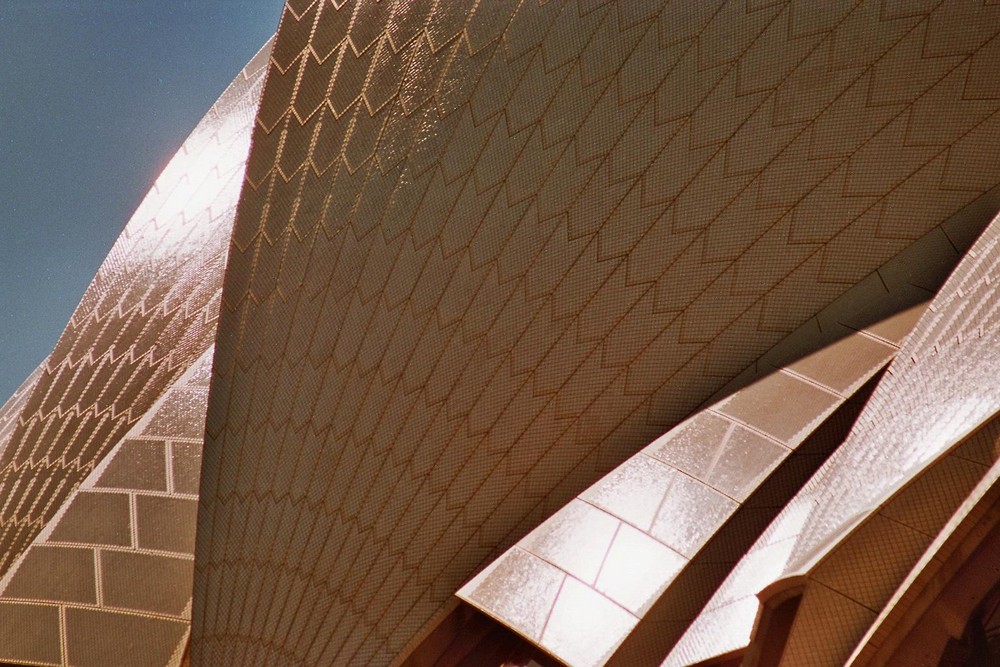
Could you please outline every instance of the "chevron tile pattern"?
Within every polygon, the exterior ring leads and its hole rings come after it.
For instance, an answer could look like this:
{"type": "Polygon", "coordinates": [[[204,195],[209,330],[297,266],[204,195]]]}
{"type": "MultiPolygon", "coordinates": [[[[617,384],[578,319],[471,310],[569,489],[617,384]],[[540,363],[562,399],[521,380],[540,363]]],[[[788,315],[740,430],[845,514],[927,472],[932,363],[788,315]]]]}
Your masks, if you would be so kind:
{"type": "Polygon", "coordinates": [[[994,545],[996,479],[995,296],[1000,195],[1000,5],[993,2],[653,0],[287,0],[278,31],[206,115],[129,222],[51,354],[0,409],[0,661],[43,665],[422,664],[421,643],[433,636],[443,667],[517,654],[548,663],[525,639],[570,665],[688,664],[758,650],[750,636],[759,596],[793,584],[804,590],[784,645],[783,665],[892,661],[914,632],[941,640],[924,611],[961,589],[964,568],[994,545]],[[456,641],[448,623],[480,633],[456,641]]]}
{"type": "Polygon", "coordinates": [[[0,613],[9,631],[23,634],[20,643],[0,642],[0,660],[63,665],[103,667],[107,665],[178,665],[189,634],[197,494],[203,429],[213,348],[209,348],[164,394],[69,497],[55,518],[41,531],[0,582],[0,613]]]}
{"type": "Polygon", "coordinates": [[[28,395],[0,457],[0,573],[6,572],[15,558],[50,519],[75,487],[213,340],[228,238],[242,177],[249,137],[246,129],[253,116],[263,72],[244,72],[211,110],[164,171],[123,232],[86,293],[28,395]]]}
{"type": "MultiPolygon", "coordinates": [[[[779,476],[782,463],[836,409],[890,361],[898,346],[861,328],[789,368],[779,370],[691,417],[632,457],[555,514],[458,591],[458,596],[522,633],[571,665],[601,665],[607,661],[661,594],[766,478],[779,476]],[[554,591],[555,595],[539,595],[531,605],[525,605],[523,588],[554,591]],[[563,600],[581,586],[589,589],[590,602],[563,600]],[[607,617],[617,615],[622,620],[616,625],[607,617]],[[496,591],[522,592],[497,596],[496,591]]],[[[815,321],[808,323],[778,347],[808,349],[801,339],[819,334],[815,321]]],[[[899,304],[890,304],[885,310],[897,313],[899,304]]],[[[840,301],[847,300],[861,287],[848,292],[840,301]]],[[[830,316],[824,310],[816,318],[830,316]]]]}
{"type": "Polygon", "coordinates": [[[22,383],[10,398],[0,408],[0,455],[3,452],[18,422],[19,417],[29,396],[37,383],[40,376],[43,372],[45,365],[44,363],[34,370],[22,383]]]}
{"type": "MultiPolygon", "coordinates": [[[[992,286],[1000,270],[1000,222],[995,220],[974,244],[906,340],[846,440],[781,513],[739,563],[663,664],[686,665],[744,647],[749,641],[756,610],[755,595],[774,581],[817,567],[816,578],[830,575],[845,587],[864,586],[863,570],[849,573],[850,583],[831,573],[837,556],[824,560],[847,532],[886,504],[895,492],[1000,411],[1000,397],[995,384],[997,358],[992,343],[999,325],[996,293],[992,286]],[[716,629],[724,622],[726,633],[716,629]]],[[[827,585],[823,588],[837,618],[828,622],[843,621],[842,634],[859,638],[875,617],[874,592],[851,590],[853,598],[827,585]],[[850,609],[868,601],[868,619],[859,620],[850,609]]],[[[883,587],[892,583],[893,559],[899,569],[896,582],[923,551],[918,531],[901,532],[906,522],[896,518],[896,550],[868,564],[868,579],[883,587]]],[[[938,495],[939,509],[948,518],[947,493],[938,495]]],[[[984,470],[970,470],[966,486],[972,487],[984,470]]],[[[861,527],[856,540],[861,542],[878,517],[861,527]]],[[[800,660],[811,643],[807,640],[795,648],[800,660]]],[[[883,518],[900,508],[889,504],[883,512],[883,518]]],[[[855,644],[838,647],[848,657],[855,644]]],[[[961,480],[950,480],[955,489],[963,488],[961,480]]],[[[848,551],[858,542],[848,541],[843,548],[848,551]]]]}
{"type": "Polygon", "coordinates": [[[819,10],[811,3],[503,2],[289,0],[270,57],[226,271],[209,410],[195,574],[192,661],[215,665],[276,661],[283,664],[388,663],[435,617],[455,590],[573,497],[671,427],[787,335],[906,247],[1000,183],[997,7],[955,3],[843,2],[819,10]]]}
{"type": "MultiPolygon", "coordinates": [[[[928,303],[912,303],[924,294],[907,280],[920,271],[943,278],[966,247],[954,248],[942,226],[910,246],[865,281],[856,285],[771,350],[735,382],[752,384],[741,389],[730,388],[720,402],[700,411],[632,457],[559,511],[500,558],[525,564],[517,567],[493,564],[460,589],[457,595],[573,665],[604,664],[627,635],[630,645],[614,656],[623,666],[668,652],[687,605],[673,602],[637,633],[634,628],[665,589],[672,585],[706,543],[714,537],[767,478],[772,486],[798,487],[793,481],[782,483],[780,467],[830,414],[888,364],[928,303]],[[545,633],[559,605],[566,576],[591,588],[604,604],[561,605],[574,613],[571,629],[557,646],[545,633]],[[557,592],[548,607],[525,606],[518,596],[495,596],[495,592],[529,585],[546,588],[531,581],[533,573],[545,578],[557,592]],[[612,609],[624,619],[618,636],[604,632],[605,644],[594,641],[608,625],[600,616],[602,609],[612,609]],[[524,614],[541,616],[534,624],[524,614]],[[818,350],[803,357],[803,350],[818,350]]],[[[751,544],[734,539],[728,549],[711,548],[703,558],[734,565],[751,544]]],[[[763,507],[748,506],[759,522],[769,508],[772,519],[780,506],[771,490],[763,507]]],[[[945,225],[956,239],[970,238],[959,227],[968,220],[961,215],[945,225]]],[[[713,579],[702,567],[696,577],[708,583],[713,579]]],[[[739,519],[743,534],[752,532],[748,521],[739,519]]]]}
{"type": "Polygon", "coordinates": [[[0,411],[0,660],[50,665],[178,665],[189,633],[197,493],[209,377],[226,256],[269,49],[267,44],[208,112],[155,183],[97,273],[52,353],[0,411]]]}

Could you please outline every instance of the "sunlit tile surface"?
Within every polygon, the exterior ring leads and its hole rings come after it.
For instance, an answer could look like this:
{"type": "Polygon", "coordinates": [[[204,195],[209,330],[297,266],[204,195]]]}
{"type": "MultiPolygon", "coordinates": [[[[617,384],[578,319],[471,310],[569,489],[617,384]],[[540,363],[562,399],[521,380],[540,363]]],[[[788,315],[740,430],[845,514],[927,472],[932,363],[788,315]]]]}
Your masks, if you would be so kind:
{"type": "MultiPolygon", "coordinates": [[[[791,448],[797,446],[811,430],[841,402],[841,397],[805,382],[787,373],[779,371],[759,380],[752,391],[739,392],[716,406],[718,411],[743,423],[753,424],[761,431],[791,448]]],[[[893,351],[887,347],[882,352],[882,364],[893,351]]]]}
{"type": "MultiPolygon", "coordinates": [[[[962,512],[963,503],[978,493],[976,487],[1000,457],[1000,422],[995,415],[989,422],[911,479],[874,513],[868,515],[861,524],[842,537],[806,570],[792,571],[800,600],[793,623],[783,645],[782,664],[806,667],[846,663],[871,626],[875,614],[893,604],[890,598],[926,553],[941,532],[950,533],[955,511],[962,512]]],[[[917,658],[920,650],[903,647],[896,638],[894,643],[908,655],[893,656],[888,664],[909,664],[932,659],[917,658]]],[[[757,646],[764,647],[776,640],[758,626],[749,653],[757,646]]],[[[913,610],[905,616],[913,623],[920,617],[920,608],[914,609],[914,599],[900,604],[913,610]]],[[[962,618],[961,612],[952,611],[947,614],[956,619],[962,618]]],[[[975,543],[973,538],[965,549],[970,553],[975,543]]],[[[922,639],[915,641],[905,640],[903,644],[923,643],[922,639]]],[[[768,603],[767,595],[761,594],[764,604],[768,603]]],[[[941,563],[948,559],[942,553],[941,563]]]]}
{"type": "Polygon", "coordinates": [[[522,540],[522,545],[524,549],[559,567],[582,581],[593,584],[619,527],[620,523],[615,517],[585,502],[574,500],[522,540]]]}
{"type": "Polygon", "coordinates": [[[26,378],[10,398],[0,408],[0,454],[1,456],[14,430],[26,402],[43,372],[45,362],[37,368],[26,378]]]}
{"type": "Polygon", "coordinates": [[[708,411],[703,418],[688,421],[668,438],[659,439],[645,450],[648,454],[697,479],[703,480],[711,487],[738,502],[744,500],[779,463],[788,454],[788,448],[779,443],[745,427],[708,411]],[[714,437],[703,434],[702,429],[711,429],[714,423],[726,430],[714,437]]]}
{"type": "Polygon", "coordinates": [[[0,488],[5,499],[0,511],[0,573],[4,572],[77,485],[214,339],[223,267],[249,143],[249,127],[261,88],[262,74],[258,66],[241,74],[199,125],[164,170],[110,252],[40,373],[0,456],[0,488]]]}
{"type": "MultiPolygon", "coordinates": [[[[288,0],[273,51],[266,48],[216,104],[165,170],[101,268],[53,353],[0,412],[0,661],[104,666],[120,660],[122,638],[143,637],[146,662],[177,664],[190,626],[194,665],[389,664],[439,617],[455,593],[574,666],[662,658],[710,594],[691,586],[691,571],[721,578],[782,505],[766,502],[784,479],[845,416],[906,337],[926,302],[997,209],[1000,7],[974,4],[648,2],[288,0]],[[661,601],[677,604],[661,626],[661,601]],[[206,415],[205,466],[199,464],[206,415]]],[[[763,584],[806,569],[830,588],[803,607],[808,618],[833,608],[843,637],[863,627],[847,598],[873,606],[889,593],[887,580],[866,571],[850,581],[840,560],[816,561],[839,546],[867,553],[884,533],[896,535],[893,567],[903,570],[920,545],[891,521],[929,534],[941,520],[902,495],[870,517],[895,491],[997,409],[989,351],[996,316],[992,246],[979,246],[907,344],[847,443],[736,568],[668,660],[685,663],[744,646],[763,584]],[[855,542],[839,539],[858,524],[855,542]]],[[[957,464],[940,468],[967,486],[972,475],[957,464]]]]}
{"type": "Polygon", "coordinates": [[[854,666],[870,664],[877,660],[884,661],[902,648],[903,659],[907,659],[906,642],[907,634],[919,628],[907,602],[920,594],[922,588],[932,586],[931,582],[945,580],[947,564],[953,555],[967,549],[970,535],[976,532],[977,525],[993,508],[1000,494],[1000,462],[995,462],[959,506],[897,587],[877,618],[860,640],[845,664],[854,666]]]}
{"type": "Polygon", "coordinates": [[[684,664],[739,648],[749,641],[754,613],[731,619],[730,631],[722,635],[711,630],[707,619],[739,600],[749,599],[774,580],[814,563],[837,544],[844,531],[881,506],[895,491],[1000,409],[1000,397],[995,380],[1000,368],[1000,360],[994,349],[996,332],[1000,330],[1000,316],[994,284],[1000,279],[1000,225],[995,220],[970,250],[907,339],[846,441],[784,510],[730,576],[664,664],[684,664]],[[788,552],[780,570],[757,567],[758,553],[777,549],[788,552]]]}
{"type": "Polygon", "coordinates": [[[0,580],[0,603],[12,612],[22,607],[50,607],[55,613],[32,633],[39,641],[28,650],[0,642],[0,660],[28,660],[49,650],[44,638],[55,635],[65,648],[58,663],[69,665],[129,664],[140,665],[176,665],[181,657],[189,633],[197,494],[177,486],[173,470],[164,463],[186,445],[194,445],[183,453],[198,467],[202,437],[185,435],[182,420],[179,432],[165,433],[153,425],[165,415],[185,410],[187,419],[204,420],[208,389],[203,377],[212,360],[211,346],[162,396],[90,474],[0,580]],[[128,651],[121,638],[141,625],[143,646],[128,651]]]}
{"type": "Polygon", "coordinates": [[[623,519],[641,530],[648,531],[659,513],[662,499],[672,483],[677,477],[676,472],[668,466],[650,457],[633,457],[606,477],[582,494],[581,498],[623,519]]]}
{"type": "Polygon", "coordinates": [[[516,628],[526,636],[537,641],[541,636],[566,577],[559,569],[528,553],[516,549],[511,551],[482,574],[482,589],[484,598],[490,600],[491,607],[506,618],[516,619],[516,628]]]}
{"type": "MultiPolygon", "coordinates": [[[[837,386],[856,390],[895,355],[896,346],[863,330],[849,334],[798,362],[798,373],[782,371],[768,375],[673,429],[604,477],[519,542],[499,563],[516,554],[521,561],[530,556],[561,570],[577,585],[586,585],[622,607],[633,618],[613,641],[593,642],[586,634],[591,624],[596,624],[603,605],[575,610],[576,628],[562,627],[558,643],[549,640],[554,635],[528,636],[570,664],[603,664],[634,627],[641,622],[649,608],[759,485],[847,398],[833,389],[817,386],[822,369],[837,368],[837,386]],[[576,632],[576,645],[571,648],[571,632],[576,632]]],[[[487,579],[495,590],[504,573],[490,568],[459,589],[459,597],[517,629],[531,624],[532,609],[506,604],[501,610],[483,585],[487,579]]],[[[531,571],[519,568],[507,588],[525,586],[531,571]]],[[[777,561],[773,552],[767,555],[769,565],[779,571],[789,554],[783,551],[777,561]]],[[[807,328],[783,343],[784,347],[798,345],[811,334],[807,328]]],[[[906,303],[906,297],[898,292],[884,301],[906,303]]],[[[717,571],[726,565],[711,561],[707,566],[717,571]]],[[[543,569],[545,579],[552,577],[550,569],[543,569]]],[[[734,562],[742,551],[728,555],[734,562]]]]}
{"type": "Polygon", "coordinates": [[[645,533],[623,523],[605,559],[595,588],[640,618],[644,611],[666,584],[679,572],[686,562],[685,558],[645,533]]]}
{"type": "MultiPolygon", "coordinates": [[[[767,354],[745,374],[744,386],[722,402],[697,414],[657,440],[584,492],[580,498],[617,517],[683,558],[683,564],[664,575],[628,567],[627,562],[606,556],[600,577],[615,577],[612,568],[620,566],[622,579],[632,582],[634,599],[644,599],[637,608],[622,598],[619,602],[639,619],[636,633],[617,664],[629,665],[629,659],[660,660],[698,613],[688,583],[677,576],[728,520],[760,528],[732,526],[739,539],[729,536],[715,546],[705,562],[692,560],[700,579],[716,575],[720,584],[765,525],[761,517],[774,517],[780,509],[770,494],[788,484],[780,484],[781,466],[832,411],[893,358],[905,327],[913,325],[927,305],[909,305],[921,297],[909,281],[918,265],[941,276],[949,262],[947,238],[939,230],[916,242],[879,270],[880,274],[856,286],[767,354]],[[663,607],[646,625],[645,616],[651,605],[676,580],[673,601],[683,603],[684,611],[663,607]],[[772,475],[772,488],[753,501],[753,493],[772,475]],[[750,500],[746,514],[734,518],[736,510],[750,500]],[[793,416],[784,422],[775,417],[781,410],[793,416]],[[766,431],[781,429],[784,440],[766,431]],[[735,546],[748,538],[745,548],[735,546]]],[[[809,518],[805,507],[774,536],[773,545],[736,567],[731,578],[748,582],[766,572],[777,578],[789,565],[800,524],[809,518]]],[[[732,618],[757,604],[755,599],[719,609],[704,616],[732,618]]],[[[460,597],[506,621],[476,598],[477,577],[459,590],[460,597]]],[[[792,472],[803,464],[793,458],[788,463],[792,472]]],[[[526,538],[519,544],[524,550],[533,551],[526,538]]],[[[707,602],[713,589],[708,589],[702,603],[707,602]]],[[[842,435],[828,446],[839,446],[842,435]]],[[[789,498],[798,485],[786,492],[789,498]]],[[[818,455],[810,449],[807,457],[818,455]]]]}
{"type": "MultiPolygon", "coordinates": [[[[990,45],[997,7],[943,4],[902,8],[871,2],[809,8],[795,3],[289,1],[268,70],[230,250],[209,409],[191,658],[208,665],[390,663],[445,609],[453,592],[592,484],[671,428],[784,337],[920,237],[938,229],[911,271],[873,275],[864,289],[907,293],[899,309],[927,299],[992,213],[966,209],[1000,182],[1000,164],[990,157],[1000,118],[990,75],[1000,58],[990,45]],[[962,210],[965,227],[939,225],[962,210]]],[[[784,371],[806,407],[824,412],[852,390],[851,378],[807,364],[784,371]]],[[[752,495],[723,455],[701,483],[723,497],[752,495]]],[[[750,429],[780,446],[791,445],[814,426],[806,421],[761,421],[750,429]]],[[[849,306],[819,331],[860,330],[879,320],[849,306]]],[[[842,354],[859,360],[848,374],[861,381],[879,368],[866,341],[842,354]]],[[[894,343],[905,317],[871,336],[894,343]]],[[[792,362],[760,364],[756,379],[792,362]]],[[[773,449],[754,463],[764,476],[773,449]]],[[[749,416],[736,404],[733,421],[749,416]]]]}
{"type": "Polygon", "coordinates": [[[555,604],[540,643],[569,663],[586,667],[603,664],[604,659],[611,653],[620,640],[635,623],[635,618],[622,608],[584,584],[572,578],[567,578],[555,604]]]}
{"type": "Polygon", "coordinates": [[[676,475],[672,484],[665,495],[658,514],[649,532],[662,542],[690,558],[698,551],[711,536],[715,529],[738,506],[735,502],[694,479],[680,475],[676,475]]]}
{"type": "Polygon", "coordinates": [[[90,666],[179,664],[190,630],[198,475],[223,271],[268,50],[267,46],[222,95],[161,174],[103,263],[52,354],[25,382],[0,413],[0,613],[22,638],[0,642],[0,661],[90,666]]]}

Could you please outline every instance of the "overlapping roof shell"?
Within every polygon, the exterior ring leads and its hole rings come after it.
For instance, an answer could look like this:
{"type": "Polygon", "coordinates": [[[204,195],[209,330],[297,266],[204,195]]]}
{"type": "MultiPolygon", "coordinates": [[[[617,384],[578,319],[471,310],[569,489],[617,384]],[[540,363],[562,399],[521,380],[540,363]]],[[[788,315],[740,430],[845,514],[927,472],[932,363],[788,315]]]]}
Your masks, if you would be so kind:
{"type": "MultiPolygon", "coordinates": [[[[857,516],[889,516],[893,493],[989,417],[990,367],[969,340],[993,341],[988,235],[968,250],[1000,206],[1000,9],[971,3],[619,2],[288,0],[276,38],[211,113],[190,144],[160,179],[177,187],[178,216],[143,204],[50,358],[0,414],[9,497],[27,499],[0,509],[5,597],[30,559],[66,546],[42,527],[97,497],[103,461],[141,459],[142,421],[178,391],[204,396],[183,415],[206,413],[192,607],[144,611],[193,621],[189,659],[195,664],[383,664],[450,655],[441,633],[459,595],[511,630],[570,664],[688,663],[745,649],[764,588],[787,575],[826,582],[820,569],[857,565],[857,516]],[[746,565],[806,515],[830,518],[800,529],[807,561],[768,573],[746,565]],[[921,311],[959,261],[980,282],[946,287],[936,301],[960,299],[964,330],[925,337],[944,311],[921,311]],[[923,457],[887,456],[910,423],[939,413],[964,425],[922,430],[923,457]],[[209,391],[188,387],[187,373],[215,341],[209,391]],[[859,471],[889,466],[875,485],[850,486],[859,471]],[[841,516],[834,495],[841,487],[863,494],[841,516]]],[[[828,639],[860,661],[873,634],[809,635],[809,628],[833,628],[808,584],[788,649],[828,639]]],[[[916,562],[880,579],[883,605],[897,604],[922,571],[916,562]]],[[[35,607],[78,608],[51,593],[21,598],[35,607]]],[[[880,627],[897,622],[888,605],[868,620],[880,627]]],[[[106,548],[87,545],[99,581],[106,548]]],[[[66,642],[37,661],[67,662],[66,642]]],[[[91,606],[117,605],[97,583],[91,606]]],[[[137,508],[143,489],[115,486],[137,508]]],[[[943,513],[934,530],[963,534],[943,513]]],[[[140,523],[138,537],[112,554],[145,548],[140,523]]],[[[962,493],[989,498],[970,476],[962,493]]]]}

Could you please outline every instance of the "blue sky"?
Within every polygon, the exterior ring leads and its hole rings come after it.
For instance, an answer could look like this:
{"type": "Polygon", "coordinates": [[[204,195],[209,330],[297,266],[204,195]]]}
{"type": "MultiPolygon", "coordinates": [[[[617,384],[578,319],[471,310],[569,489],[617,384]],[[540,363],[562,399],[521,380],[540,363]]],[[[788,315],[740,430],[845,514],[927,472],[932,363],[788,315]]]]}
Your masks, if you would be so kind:
{"type": "Polygon", "coordinates": [[[276,29],[281,12],[282,0],[0,0],[0,167],[0,404],[50,351],[100,263],[158,173],[225,87],[276,29]]]}

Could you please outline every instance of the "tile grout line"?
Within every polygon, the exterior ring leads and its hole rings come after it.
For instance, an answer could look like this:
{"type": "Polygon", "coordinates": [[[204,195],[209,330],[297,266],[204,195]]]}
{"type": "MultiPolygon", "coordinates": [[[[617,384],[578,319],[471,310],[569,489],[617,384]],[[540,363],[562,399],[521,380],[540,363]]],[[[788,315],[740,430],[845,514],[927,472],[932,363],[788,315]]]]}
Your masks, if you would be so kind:
{"type": "Polygon", "coordinates": [[[137,550],[139,546],[138,533],[137,498],[133,491],[128,494],[129,502],[130,534],[130,547],[137,550]]]}

